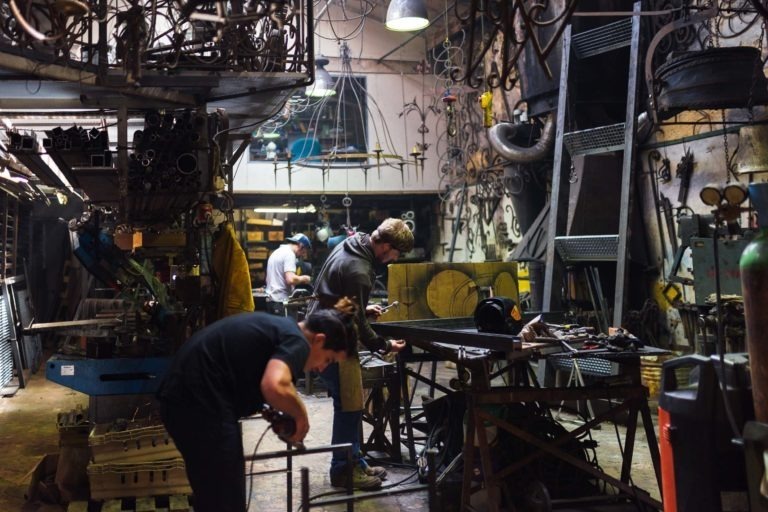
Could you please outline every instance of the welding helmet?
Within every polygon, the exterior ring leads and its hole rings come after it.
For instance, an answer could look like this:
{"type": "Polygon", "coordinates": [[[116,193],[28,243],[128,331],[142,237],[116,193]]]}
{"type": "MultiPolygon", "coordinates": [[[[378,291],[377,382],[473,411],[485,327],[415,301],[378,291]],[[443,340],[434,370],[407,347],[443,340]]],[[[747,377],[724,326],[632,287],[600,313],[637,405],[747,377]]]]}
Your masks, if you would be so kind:
{"type": "Polygon", "coordinates": [[[517,302],[510,298],[506,297],[492,297],[480,301],[477,305],[474,312],[474,321],[478,332],[517,335],[524,325],[521,311],[517,302]]]}

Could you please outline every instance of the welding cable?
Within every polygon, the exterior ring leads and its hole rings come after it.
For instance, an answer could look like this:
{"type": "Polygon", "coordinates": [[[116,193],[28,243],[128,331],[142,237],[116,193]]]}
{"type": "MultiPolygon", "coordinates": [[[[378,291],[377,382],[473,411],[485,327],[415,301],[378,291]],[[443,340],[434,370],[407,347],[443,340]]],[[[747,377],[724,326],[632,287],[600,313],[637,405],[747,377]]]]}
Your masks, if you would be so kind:
{"type": "MultiPolygon", "coordinates": [[[[418,474],[418,470],[414,470],[412,473],[399,480],[382,487],[373,491],[374,492],[393,488],[401,485],[412,479],[412,478],[418,474]]],[[[347,489],[339,490],[330,491],[310,496],[310,503],[315,500],[325,497],[347,494],[347,489]]]]}

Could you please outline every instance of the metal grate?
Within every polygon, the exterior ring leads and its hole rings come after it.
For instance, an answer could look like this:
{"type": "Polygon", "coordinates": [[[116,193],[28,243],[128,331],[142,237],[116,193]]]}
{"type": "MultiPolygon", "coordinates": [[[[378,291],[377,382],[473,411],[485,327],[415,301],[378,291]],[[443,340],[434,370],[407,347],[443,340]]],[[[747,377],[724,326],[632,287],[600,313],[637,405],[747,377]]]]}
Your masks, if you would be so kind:
{"type": "Polygon", "coordinates": [[[0,387],[3,387],[9,383],[13,377],[13,355],[10,336],[10,323],[8,320],[5,297],[0,294],[0,387]]]}
{"type": "Polygon", "coordinates": [[[563,137],[563,142],[571,156],[591,154],[605,153],[618,150],[623,150],[625,143],[624,137],[625,123],[618,123],[616,124],[567,133],[563,137]]]}
{"type": "Polygon", "coordinates": [[[572,46],[577,57],[581,59],[610,51],[630,45],[632,33],[632,21],[630,17],[622,20],[576,34],[572,38],[572,46]]]}
{"type": "MultiPolygon", "coordinates": [[[[36,373],[42,360],[42,346],[39,334],[24,334],[22,339],[24,350],[23,349],[25,368],[31,369],[33,373],[36,373]]],[[[17,306],[19,319],[23,325],[30,325],[34,319],[34,315],[31,306],[31,299],[27,289],[16,290],[17,298],[17,306]]]]}
{"type": "MultiPolygon", "coordinates": [[[[598,376],[611,376],[619,374],[619,365],[609,360],[598,358],[592,358],[587,357],[578,359],[579,370],[585,375],[598,376]]],[[[558,370],[565,371],[571,370],[573,363],[573,359],[569,357],[551,357],[547,359],[547,363],[551,365],[558,370]]]]}
{"type": "Polygon", "coordinates": [[[616,261],[618,252],[618,243],[619,239],[618,235],[592,235],[590,236],[565,236],[555,237],[555,247],[559,255],[564,263],[578,262],[583,261],[616,261]]]}

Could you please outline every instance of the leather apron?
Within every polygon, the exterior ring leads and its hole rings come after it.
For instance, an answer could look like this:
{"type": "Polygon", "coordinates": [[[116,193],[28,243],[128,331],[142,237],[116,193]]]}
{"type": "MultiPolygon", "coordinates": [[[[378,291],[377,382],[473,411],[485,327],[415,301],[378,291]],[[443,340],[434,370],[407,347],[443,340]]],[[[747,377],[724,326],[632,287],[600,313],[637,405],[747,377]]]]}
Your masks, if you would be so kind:
{"type": "Polygon", "coordinates": [[[363,399],[362,374],[359,357],[354,356],[339,362],[339,391],[342,411],[347,412],[353,412],[362,411],[364,402],[363,399]]]}

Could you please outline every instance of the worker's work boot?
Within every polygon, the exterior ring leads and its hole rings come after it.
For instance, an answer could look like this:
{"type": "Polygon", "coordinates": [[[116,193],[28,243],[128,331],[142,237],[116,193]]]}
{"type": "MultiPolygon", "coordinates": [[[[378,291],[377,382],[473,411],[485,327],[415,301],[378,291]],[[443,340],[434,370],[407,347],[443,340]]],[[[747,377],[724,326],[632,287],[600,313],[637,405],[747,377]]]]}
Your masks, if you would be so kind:
{"type": "MultiPolygon", "coordinates": [[[[352,488],[360,490],[374,490],[380,488],[382,484],[381,479],[375,476],[368,475],[362,468],[356,465],[352,472],[352,488]]],[[[331,486],[348,488],[348,476],[346,471],[336,472],[330,474],[331,486]]]]}
{"type": "Polygon", "coordinates": [[[364,469],[365,474],[369,476],[373,476],[378,478],[381,480],[386,480],[387,476],[387,471],[384,467],[378,466],[366,466],[364,469]]]}

